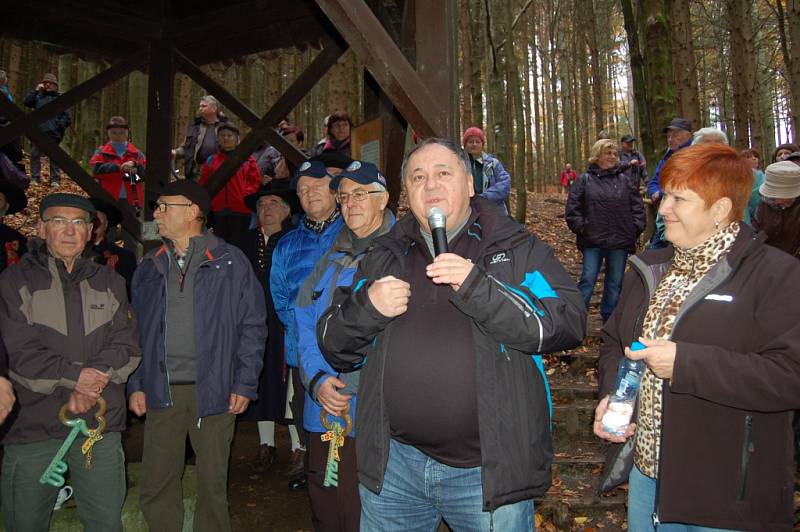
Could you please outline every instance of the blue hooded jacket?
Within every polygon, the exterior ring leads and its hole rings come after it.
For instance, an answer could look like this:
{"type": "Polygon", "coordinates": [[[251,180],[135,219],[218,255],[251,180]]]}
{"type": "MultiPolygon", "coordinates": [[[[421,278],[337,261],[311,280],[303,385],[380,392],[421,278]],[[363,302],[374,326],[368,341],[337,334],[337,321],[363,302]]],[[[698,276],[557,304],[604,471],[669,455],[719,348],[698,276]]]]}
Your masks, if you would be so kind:
{"type": "Polygon", "coordinates": [[[298,226],[280,239],[273,253],[273,260],[270,275],[270,285],[274,306],[279,318],[286,328],[285,341],[286,364],[293,367],[298,367],[297,345],[298,337],[293,305],[299,289],[318,261],[332,246],[343,225],[343,218],[339,216],[319,234],[305,226],[305,216],[300,222],[298,226]]]}

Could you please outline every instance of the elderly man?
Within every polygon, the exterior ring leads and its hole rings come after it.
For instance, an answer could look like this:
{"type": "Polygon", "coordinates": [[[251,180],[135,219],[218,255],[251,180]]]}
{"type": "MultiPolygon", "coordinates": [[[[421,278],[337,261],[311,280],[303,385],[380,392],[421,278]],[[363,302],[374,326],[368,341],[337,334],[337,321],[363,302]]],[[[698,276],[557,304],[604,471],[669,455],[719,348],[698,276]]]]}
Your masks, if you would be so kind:
{"type": "Polygon", "coordinates": [[[4,216],[21,212],[27,205],[27,198],[23,190],[4,178],[0,177],[0,273],[8,267],[18,262],[27,249],[27,238],[16,230],[6,225],[3,220],[4,216]]]}
{"type": "Polygon", "coordinates": [[[30,250],[17,265],[4,271],[0,278],[0,328],[8,353],[8,368],[20,408],[3,441],[5,451],[2,467],[2,507],[6,530],[46,531],[59,488],[38,482],[71,429],[59,421],[59,409],[66,404],[71,413],[81,415],[93,429],[98,423],[91,412],[101,396],[107,405],[103,438],[93,445],[92,469],[86,469],[81,447],[87,439],[80,435],[65,457],[78,504],[78,513],[85,530],[122,530],[121,512],[126,492],[124,458],[120,434],[126,427],[125,382],[140,360],[137,326],[129,305],[123,278],[83,255],[90,238],[95,209],[87,198],[64,193],[47,195],[40,203],[39,236],[30,242],[30,250]]]}
{"type": "Polygon", "coordinates": [[[135,272],[132,289],[133,306],[141,320],[142,365],[131,377],[128,384],[130,409],[138,416],[146,414],[140,507],[151,530],[174,532],[182,530],[184,517],[181,481],[184,465],[185,441],[188,434],[196,456],[198,493],[193,531],[230,531],[227,492],[228,465],[236,415],[242,413],[256,397],[267,331],[264,294],[247,259],[239,249],[204,231],[205,218],[210,211],[210,201],[205,189],[194,181],[180,180],[168,184],[161,191],[154,210],[154,217],[164,244],[146,255],[135,272]]]}
{"type": "Polygon", "coordinates": [[[647,175],[646,162],[644,156],[633,147],[637,139],[628,133],[620,138],[620,147],[619,154],[620,164],[626,165],[630,168],[625,172],[637,189],[638,189],[642,182],[647,181],[647,175]]]}
{"type": "MultiPolygon", "coordinates": [[[[32,109],[37,109],[51,102],[60,96],[58,90],[59,84],[55,75],[47,73],[34,90],[27,94],[23,101],[24,105],[32,109]]],[[[71,123],[71,117],[68,111],[61,111],[54,117],[38,125],[42,131],[58,143],[62,141],[66,131],[71,123]]],[[[37,145],[33,144],[31,149],[30,160],[31,182],[36,183],[41,182],[41,151],[37,145]]],[[[50,184],[53,188],[60,186],[60,169],[51,159],[50,164],[50,184]]]]}
{"type": "Polygon", "coordinates": [[[301,375],[306,390],[304,424],[308,434],[309,492],[314,526],[316,530],[355,532],[359,531],[360,509],[355,451],[357,372],[341,375],[326,362],[317,345],[316,324],[331,302],[336,286],[350,287],[358,265],[375,239],[389,231],[394,224],[394,215],[386,209],[389,197],[386,188],[386,181],[375,166],[367,162],[355,161],[331,181],[346,227],[341,230],[333,246],[320,260],[299,291],[295,304],[295,314],[298,326],[301,375]],[[339,449],[338,486],[325,486],[326,466],[330,443],[325,435],[329,429],[320,421],[335,422],[346,428],[345,413],[353,420],[352,430],[344,440],[344,446],[339,449]]]}
{"type": "Polygon", "coordinates": [[[475,196],[468,155],[452,141],[432,138],[424,141],[408,154],[402,173],[412,215],[401,219],[388,235],[378,240],[360,265],[352,287],[335,295],[333,304],[319,322],[318,340],[327,360],[336,371],[360,370],[357,452],[362,510],[361,530],[434,530],[442,517],[456,530],[530,530],[533,522],[533,497],[544,494],[550,485],[552,449],[546,380],[540,358],[531,355],[572,348],[584,338],[586,311],[580,293],[549,247],[506,216],[491,201],[475,196]],[[446,234],[449,250],[436,255],[428,219],[432,207],[439,207],[446,216],[446,234]]]}
{"type": "Polygon", "coordinates": [[[303,428],[304,390],[298,369],[299,362],[297,352],[298,337],[293,306],[298,291],[317,262],[331,247],[344,223],[335,200],[334,191],[330,189],[331,175],[337,174],[351,162],[340,153],[331,152],[312,159],[300,165],[292,180],[292,187],[296,189],[302,208],[305,213],[296,229],[289,232],[278,244],[273,255],[273,267],[270,273],[270,286],[274,305],[280,319],[286,327],[286,363],[291,369],[291,378],[289,391],[291,414],[294,421],[294,429],[290,428],[292,443],[292,463],[288,472],[288,484],[291,489],[303,489],[307,484],[305,469],[305,454],[307,447],[307,437],[303,428]],[[335,161],[342,158],[348,162],[343,165],[335,161]]]}
{"type": "Polygon", "coordinates": [[[293,228],[290,215],[299,211],[299,202],[295,190],[288,187],[288,181],[273,181],[258,191],[245,197],[245,202],[256,214],[259,226],[246,232],[237,244],[250,261],[256,276],[266,296],[266,322],[269,333],[266,341],[263,368],[259,380],[258,399],[251,403],[241,419],[257,421],[260,444],[253,470],[262,473],[270,469],[277,456],[275,441],[275,422],[285,421],[287,381],[284,371],[284,327],[275,310],[270,291],[270,274],[275,246],[293,228]]]}
{"type": "MultiPolygon", "coordinates": [[[[668,147],[662,158],[658,163],[653,176],[647,187],[647,193],[656,209],[661,198],[662,192],[660,186],[660,174],[663,167],[669,158],[677,151],[691,145],[693,136],[692,133],[692,125],[689,120],[682,118],[673,118],[669,125],[664,128],[668,147]]],[[[664,225],[660,215],[656,215],[655,225],[655,229],[648,247],[655,249],[661,248],[666,246],[666,242],[664,239],[664,225]]]]}
{"type": "Polygon", "coordinates": [[[220,110],[220,105],[216,98],[210,95],[206,95],[200,98],[197,111],[197,116],[193,122],[187,126],[184,142],[181,146],[172,150],[172,157],[184,160],[184,178],[193,180],[199,177],[202,164],[219,149],[217,130],[220,125],[228,120],[220,110]]]}

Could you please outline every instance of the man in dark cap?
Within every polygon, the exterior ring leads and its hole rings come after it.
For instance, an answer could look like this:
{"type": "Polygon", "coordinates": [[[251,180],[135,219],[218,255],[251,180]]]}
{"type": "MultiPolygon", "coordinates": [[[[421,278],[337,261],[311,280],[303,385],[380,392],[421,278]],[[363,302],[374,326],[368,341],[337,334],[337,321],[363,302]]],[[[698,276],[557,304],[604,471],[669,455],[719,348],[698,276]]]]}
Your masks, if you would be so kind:
{"type": "Polygon", "coordinates": [[[337,206],[334,191],[329,188],[332,176],[339,173],[350,164],[351,160],[342,153],[328,152],[302,163],[292,179],[292,187],[296,189],[300,202],[305,213],[296,229],[289,232],[278,244],[273,255],[273,267],[270,274],[270,286],[275,308],[280,319],[286,328],[286,363],[291,369],[292,376],[289,394],[294,427],[290,427],[293,454],[288,476],[289,489],[303,489],[307,484],[305,469],[305,454],[307,447],[307,436],[303,426],[304,397],[305,393],[298,369],[299,362],[297,353],[298,337],[293,306],[298,291],[320,258],[330,249],[343,225],[340,211],[337,206]]]}
{"type": "Polygon", "coordinates": [[[14,184],[4,178],[0,178],[0,274],[7,267],[18,262],[27,249],[27,238],[19,232],[4,223],[4,216],[18,213],[27,206],[27,198],[24,192],[14,184]]]}
{"type": "Polygon", "coordinates": [[[257,421],[260,444],[253,470],[260,473],[266,472],[276,459],[277,451],[275,444],[275,422],[283,422],[286,418],[287,380],[284,374],[284,327],[277,315],[272,299],[269,281],[274,249],[281,238],[294,228],[291,222],[291,215],[301,210],[296,191],[289,187],[289,180],[274,180],[254,193],[245,197],[245,202],[257,217],[257,227],[247,231],[237,244],[247,256],[266,295],[268,339],[265,346],[264,365],[259,382],[259,399],[251,403],[241,419],[257,421]]]}
{"type": "MultiPolygon", "coordinates": [[[[58,86],[58,81],[55,75],[49,73],[44,75],[42,81],[37,85],[36,89],[27,94],[23,101],[25,106],[33,109],[37,109],[49,103],[59,97],[58,86]]],[[[62,111],[54,117],[47,120],[39,125],[41,130],[59,144],[62,140],[71,122],[71,117],[68,111],[62,111]]],[[[37,145],[33,143],[30,155],[30,167],[32,182],[38,184],[41,180],[41,151],[37,145]]],[[[50,185],[57,188],[60,184],[60,169],[51,159],[50,164],[50,185]]]]}
{"type": "Polygon", "coordinates": [[[230,531],[227,492],[228,464],[236,417],[256,398],[265,342],[267,335],[265,297],[249,262],[240,249],[204,230],[205,220],[212,206],[206,190],[194,180],[180,180],[168,184],[161,190],[154,209],[154,217],[164,244],[146,254],[135,273],[132,288],[133,306],[140,320],[143,362],[128,382],[129,408],[139,417],[146,413],[140,506],[150,529],[169,532],[182,530],[184,518],[181,479],[184,467],[185,441],[188,433],[197,460],[198,494],[193,526],[195,531],[230,531]]]}
{"type": "Polygon", "coordinates": [[[59,420],[59,409],[66,404],[70,413],[84,418],[91,428],[99,426],[93,412],[101,397],[106,404],[104,437],[93,444],[92,469],[84,468],[85,458],[80,449],[88,439],[80,434],[65,456],[78,503],[78,515],[86,530],[122,530],[121,513],[126,491],[124,457],[120,434],[126,428],[125,381],[140,361],[139,338],[136,321],[129,305],[123,279],[83,254],[90,238],[95,208],[87,198],[71,194],[57,193],[45,197],[40,203],[39,237],[31,240],[28,252],[17,265],[5,270],[0,278],[0,330],[8,352],[8,370],[20,407],[3,440],[2,491],[2,507],[6,530],[46,530],[60,488],[38,481],[71,429],[59,420]]]}
{"type": "Polygon", "coordinates": [[[620,148],[619,152],[620,164],[629,166],[625,173],[636,187],[638,189],[642,182],[647,180],[646,162],[644,156],[633,147],[637,139],[631,135],[627,134],[620,138],[620,148]]]}
{"type": "Polygon", "coordinates": [[[129,296],[131,284],[137,262],[136,255],[128,249],[118,246],[108,238],[109,229],[115,228],[122,222],[122,214],[117,207],[98,199],[92,197],[91,201],[97,211],[93,226],[92,237],[90,241],[91,248],[96,254],[96,260],[100,265],[105,265],[122,276],[125,280],[129,296]]]}
{"type": "MultiPolygon", "coordinates": [[[[662,194],[660,186],[660,174],[664,165],[671,156],[679,150],[691,145],[692,139],[692,125],[690,121],[686,119],[677,117],[672,119],[669,125],[665,127],[663,131],[666,135],[668,147],[662,158],[657,165],[653,176],[647,188],[647,193],[652,201],[653,208],[657,210],[662,194]]],[[[656,226],[648,247],[655,249],[661,248],[666,246],[666,242],[664,239],[664,225],[660,215],[656,215],[656,226]]]]}

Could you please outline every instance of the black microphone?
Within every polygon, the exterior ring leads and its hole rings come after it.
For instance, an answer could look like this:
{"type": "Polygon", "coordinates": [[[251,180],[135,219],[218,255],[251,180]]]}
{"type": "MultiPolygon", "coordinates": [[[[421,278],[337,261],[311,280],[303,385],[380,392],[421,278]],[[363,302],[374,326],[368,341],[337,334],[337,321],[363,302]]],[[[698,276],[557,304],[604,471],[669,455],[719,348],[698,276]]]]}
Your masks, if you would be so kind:
{"type": "Polygon", "coordinates": [[[443,253],[448,253],[448,244],[446,232],[446,217],[444,211],[438,207],[432,207],[429,211],[428,218],[428,222],[432,237],[435,257],[443,253]]]}

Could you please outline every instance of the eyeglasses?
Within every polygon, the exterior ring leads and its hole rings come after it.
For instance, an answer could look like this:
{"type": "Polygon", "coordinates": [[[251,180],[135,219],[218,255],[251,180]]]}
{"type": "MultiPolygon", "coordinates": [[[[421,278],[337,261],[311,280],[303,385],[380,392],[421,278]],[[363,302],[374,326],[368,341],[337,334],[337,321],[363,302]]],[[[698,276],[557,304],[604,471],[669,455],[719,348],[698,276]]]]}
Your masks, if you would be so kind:
{"type": "Polygon", "coordinates": [[[59,229],[64,229],[68,224],[72,224],[75,230],[83,230],[87,228],[90,223],[88,220],[81,218],[72,219],[68,219],[63,217],[53,217],[46,220],[42,220],[47,224],[50,224],[52,228],[59,229]]]}
{"type": "Polygon", "coordinates": [[[193,205],[193,203],[184,204],[176,203],[168,203],[156,202],[154,205],[154,210],[162,213],[166,212],[168,207],[173,206],[179,206],[188,207],[193,205]]]}
{"type": "Polygon", "coordinates": [[[381,194],[385,192],[381,190],[366,191],[362,190],[359,190],[352,193],[337,193],[335,197],[338,203],[343,205],[347,203],[351,197],[357,202],[362,202],[367,198],[369,194],[381,194]]]}

